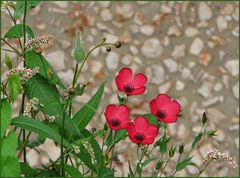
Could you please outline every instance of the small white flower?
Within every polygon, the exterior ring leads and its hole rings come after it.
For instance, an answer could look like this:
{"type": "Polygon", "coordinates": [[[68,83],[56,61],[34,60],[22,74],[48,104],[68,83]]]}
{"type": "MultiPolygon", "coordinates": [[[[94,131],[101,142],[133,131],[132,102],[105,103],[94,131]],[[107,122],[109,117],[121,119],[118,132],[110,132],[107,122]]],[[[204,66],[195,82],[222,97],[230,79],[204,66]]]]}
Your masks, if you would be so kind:
{"type": "Polygon", "coordinates": [[[76,154],[79,154],[80,153],[80,149],[79,146],[75,145],[73,145],[73,149],[76,154]]]}
{"type": "Polygon", "coordinates": [[[55,118],[56,120],[55,116],[49,116],[48,120],[50,121],[48,122],[54,122],[55,118]]]}

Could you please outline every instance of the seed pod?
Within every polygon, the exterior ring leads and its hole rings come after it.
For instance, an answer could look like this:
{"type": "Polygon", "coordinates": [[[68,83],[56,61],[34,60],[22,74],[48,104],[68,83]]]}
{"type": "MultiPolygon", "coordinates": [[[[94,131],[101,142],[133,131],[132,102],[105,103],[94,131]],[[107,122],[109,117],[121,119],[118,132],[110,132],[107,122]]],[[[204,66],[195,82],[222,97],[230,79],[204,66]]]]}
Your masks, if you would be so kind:
{"type": "Polygon", "coordinates": [[[38,48],[35,48],[35,53],[37,54],[41,54],[42,53],[42,49],[40,47],[36,47],[38,48]]]}
{"type": "Polygon", "coordinates": [[[111,51],[111,47],[107,46],[106,49],[107,52],[110,52],[111,51]]]}
{"type": "Polygon", "coordinates": [[[169,151],[169,156],[170,158],[174,156],[176,147],[171,147],[171,149],[169,151]]]}
{"type": "Polygon", "coordinates": [[[122,42],[118,41],[114,44],[116,48],[120,48],[121,47],[121,43],[122,42]]]}
{"type": "Polygon", "coordinates": [[[207,121],[207,117],[205,112],[204,111],[202,118],[202,122],[204,125],[207,121]]]}
{"type": "Polygon", "coordinates": [[[157,163],[155,167],[156,170],[162,169],[161,168],[163,164],[163,163],[164,162],[161,161],[157,162],[157,163]]]}
{"type": "Polygon", "coordinates": [[[97,129],[96,128],[92,128],[92,132],[94,133],[97,129]]]}

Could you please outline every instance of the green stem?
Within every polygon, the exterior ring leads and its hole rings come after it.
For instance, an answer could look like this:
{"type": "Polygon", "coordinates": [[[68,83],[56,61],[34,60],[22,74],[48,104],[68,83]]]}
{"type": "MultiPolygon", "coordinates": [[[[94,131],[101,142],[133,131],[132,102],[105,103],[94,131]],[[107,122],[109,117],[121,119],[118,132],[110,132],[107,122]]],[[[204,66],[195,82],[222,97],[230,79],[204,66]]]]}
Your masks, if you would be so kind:
{"type": "Polygon", "coordinates": [[[199,177],[207,167],[213,160],[212,159],[208,160],[208,161],[205,165],[199,172],[196,177],[199,177]]]}
{"type": "Polygon", "coordinates": [[[5,43],[12,49],[16,52],[15,53],[19,55],[20,56],[22,56],[22,54],[13,46],[7,41],[5,39],[1,37],[1,40],[5,43]]]}
{"type": "Polygon", "coordinates": [[[160,174],[160,178],[163,173],[170,160],[170,158],[169,158],[166,163],[160,174]]]}
{"type": "MultiPolygon", "coordinates": [[[[32,132],[29,132],[20,150],[17,157],[18,157],[18,159],[21,157],[22,153],[26,147],[28,143],[31,133],[32,132]]],[[[23,132],[25,131],[24,129],[23,132]]]]}

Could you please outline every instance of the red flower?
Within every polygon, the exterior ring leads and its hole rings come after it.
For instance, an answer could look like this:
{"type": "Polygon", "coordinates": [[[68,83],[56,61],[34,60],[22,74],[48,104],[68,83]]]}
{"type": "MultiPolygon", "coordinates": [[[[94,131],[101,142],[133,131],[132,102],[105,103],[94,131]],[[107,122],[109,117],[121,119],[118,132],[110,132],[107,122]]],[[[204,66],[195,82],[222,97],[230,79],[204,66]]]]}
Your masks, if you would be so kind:
{"type": "Polygon", "coordinates": [[[139,144],[151,144],[153,143],[155,138],[157,135],[158,130],[157,126],[153,125],[149,125],[149,123],[147,119],[141,116],[140,116],[135,119],[134,123],[130,123],[129,127],[127,129],[130,140],[134,143],[139,144]]]}
{"type": "Polygon", "coordinates": [[[127,128],[129,126],[130,122],[129,116],[130,114],[129,110],[127,106],[123,105],[116,106],[116,105],[111,104],[109,105],[108,105],[104,113],[108,124],[111,129],[116,130],[127,128]]]}
{"type": "Polygon", "coordinates": [[[139,95],[144,93],[146,89],[146,86],[144,86],[147,81],[147,77],[143,74],[141,73],[137,73],[135,77],[133,78],[132,74],[132,70],[129,68],[124,67],[124,68],[121,69],[115,80],[116,80],[116,84],[119,90],[124,92],[129,95],[139,95]]]}
{"type": "Polygon", "coordinates": [[[156,98],[151,101],[150,104],[151,113],[156,116],[158,120],[167,123],[171,123],[176,122],[176,121],[178,117],[179,111],[180,113],[181,108],[180,104],[175,100],[171,100],[171,99],[168,95],[164,94],[159,94],[156,98]]]}

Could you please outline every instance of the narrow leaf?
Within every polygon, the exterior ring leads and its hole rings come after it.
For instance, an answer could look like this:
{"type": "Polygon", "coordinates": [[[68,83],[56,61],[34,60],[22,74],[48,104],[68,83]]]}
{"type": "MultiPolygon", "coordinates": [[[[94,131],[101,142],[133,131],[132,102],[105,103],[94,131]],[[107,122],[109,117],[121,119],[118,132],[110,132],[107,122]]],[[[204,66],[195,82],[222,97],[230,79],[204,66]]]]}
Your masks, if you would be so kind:
{"type": "Polygon", "coordinates": [[[17,149],[17,142],[18,144],[17,136],[15,132],[11,131],[6,138],[5,137],[1,143],[1,157],[14,157],[17,149]]]}
{"type": "Polygon", "coordinates": [[[114,142],[115,144],[119,142],[121,140],[127,137],[127,131],[124,129],[120,129],[122,130],[118,130],[117,129],[116,134],[114,138],[114,142]]]}
{"type": "Polygon", "coordinates": [[[9,70],[13,68],[12,67],[13,65],[11,60],[8,54],[6,52],[5,57],[5,61],[4,61],[6,66],[7,66],[9,70]]]}
{"type": "Polygon", "coordinates": [[[8,85],[7,85],[9,92],[12,102],[14,102],[21,90],[21,79],[19,75],[20,74],[13,74],[12,76],[11,74],[8,80],[8,85]]]}
{"type": "Polygon", "coordinates": [[[25,58],[26,66],[32,69],[36,68],[34,67],[39,67],[39,74],[45,78],[48,79],[51,84],[57,84],[61,87],[64,88],[64,86],[61,81],[57,74],[56,73],[53,69],[52,67],[44,57],[44,56],[37,54],[33,51],[28,51],[26,52],[25,53],[25,58]]]}
{"type": "Polygon", "coordinates": [[[190,160],[193,158],[191,157],[188,158],[180,162],[176,165],[176,171],[180,171],[186,167],[186,166],[190,165],[190,160]]]}
{"type": "MultiPolygon", "coordinates": [[[[24,36],[23,31],[23,24],[18,24],[10,28],[6,34],[5,34],[4,38],[10,38],[8,39],[15,38],[20,38],[24,36]]],[[[25,26],[26,32],[28,35],[29,39],[32,38],[34,38],[34,34],[32,30],[29,26],[25,25],[27,26],[25,26]]]]}
{"type": "MultiPolygon", "coordinates": [[[[14,15],[14,19],[17,20],[20,16],[21,15],[24,13],[25,1],[17,1],[16,6],[15,14],[14,15]]],[[[30,1],[28,0],[27,3],[27,10],[31,9],[37,6],[40,2],[39,0],[34,1],[30,1]]]]}
{"type": "Polygon", "coordinates": [[[4,100],[1,100],[1,126],[0,131],[1,129],[1,134],[0,139],[4,136],[7,129],[11,122],[12,112],[11,106],[9,102],[8,103],[7,99],[2,99],[4,100]]]}
{"type": "Polygon", "coordinates": [[[195,148],[196,145],[198,144],[202,137],[202,132],[200,132],[195,138],[191,146],[192,149],[195,148]]]}
{"type": "Polygon", "coordinates": [[[76,124],[78,127],[80,132],[84,129],[91,120],[93,117],[96,111],[103,94],[104,90],[104,86],[105,82],[103,83],[102,83],[98,89],[98,90],[88,102],[74,115],[73,120],[76,124]]]}
{"type": "MultiPolygon", "coordinates": [[[[17,118],[12,119],[12,125],[14,125],[20,128],[25,129],[32,132],[42,135],[51,139],[60,144],[61,144],[61,136],[51,128],[45,124],[39,121],[32,118],[21,116],[19,117],[15,117],[17,118]]],[[[63,143],[65,147],[71,148],[71,144],[67,141],[64,138],[63,143]]]]}

